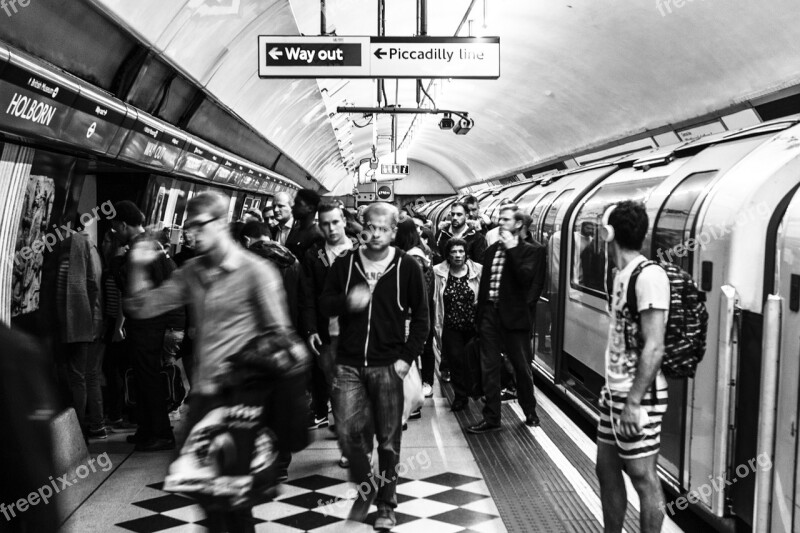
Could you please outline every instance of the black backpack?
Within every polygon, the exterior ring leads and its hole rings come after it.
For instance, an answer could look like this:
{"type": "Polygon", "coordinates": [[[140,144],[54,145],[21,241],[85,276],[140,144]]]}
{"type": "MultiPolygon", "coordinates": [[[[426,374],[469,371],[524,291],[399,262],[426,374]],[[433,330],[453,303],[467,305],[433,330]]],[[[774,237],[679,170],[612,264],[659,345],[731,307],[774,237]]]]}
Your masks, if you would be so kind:
{"type": "MultiPolygon", "coordinates": [[[[662,371],[666,377],[676,379],[694,377],[698,363],[702,360],[705,354],[708,314],[705,304],[705,293],[699,290],[690,274],[677,265],[670,263],[657,263],[653,261],[644,261],[637,266],[631,274],[627,292],[627,303],[631,318],[638,325],[639,316],[635,291],[635,287],[638,276],[645,267],[658,264],[666,273],[670,284],[670,308],[665,331],[664,350],[665,351],[661,366],[662,371]]],[[[638,338],[638,346],[643,346],[642,338],[638,338]]],[[[640,337],[642,333],[637,329],[640,337]]]]}

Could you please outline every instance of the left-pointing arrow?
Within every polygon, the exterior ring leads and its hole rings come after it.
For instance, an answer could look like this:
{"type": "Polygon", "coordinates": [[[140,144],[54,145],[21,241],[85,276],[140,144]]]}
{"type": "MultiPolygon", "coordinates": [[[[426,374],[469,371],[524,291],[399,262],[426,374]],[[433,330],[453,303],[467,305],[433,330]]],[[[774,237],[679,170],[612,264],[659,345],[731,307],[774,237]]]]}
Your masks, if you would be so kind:
{"type": "Polygon", "coordinates": [[[378,59],[382,59],[387,53],[380,48],[378,48],[374,53],[374,54],[378,59]]]}
{"type": "Polygon", "coordinates": [[[275,61],[277,61],[279,57],[283,55],[283,54],[278,47],[271,49],[268,53],[269,56],[275,61]]]}

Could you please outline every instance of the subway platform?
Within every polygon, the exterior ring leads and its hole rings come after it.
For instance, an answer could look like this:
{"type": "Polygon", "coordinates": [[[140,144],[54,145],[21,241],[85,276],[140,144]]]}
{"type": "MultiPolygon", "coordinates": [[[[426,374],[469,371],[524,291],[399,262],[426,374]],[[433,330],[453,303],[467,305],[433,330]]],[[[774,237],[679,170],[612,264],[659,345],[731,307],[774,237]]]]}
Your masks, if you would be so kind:
{"type": "MultiPolygon", "coordinates": [[[[467,434],[464,429],[480,420],[480,402],[471,401],[468,409],[454,415],[449,409],[449,386],[435,386],[435,396],[425,401],[421,420],[412,420],[403,435],[398,500],[396,533],[602,532],[603,528],[599,486],[594,471],[595,446],[593,441],[541,391],[536,391],[541,426],[533,429],[523,425],[524,415],[515,400],[503,403],[503,431],[480,435],[467,434]]],[[[68,517],[61,531],[79,533],[119,531],[181,533],[206,531],[202,509],[191,499],[161,491],[161,483],[174,452],[141,453],[125,442],[126,433],[113,433],[108,440],[91,442],[90,451],[94,458],[106,453],[107,472],[100,469],[65,495],[68,517]]],[[[375,513],[374,506],[366,524],[345,521],[355,488],[347,479],[347,471],[336,464],[340,456],[333,434],[325,428],[314,430],[311,445],[293,457],[288,482],[282,485],[275,501],[253,508],[257,532],[296,533],[371,532],[375,513]]],[[[638,532],[638,499],[628,481],[629,506],[625,522],[625,532],[638,532]]],[[[682,531],[667,517],[662,532],[682,531]]]]}

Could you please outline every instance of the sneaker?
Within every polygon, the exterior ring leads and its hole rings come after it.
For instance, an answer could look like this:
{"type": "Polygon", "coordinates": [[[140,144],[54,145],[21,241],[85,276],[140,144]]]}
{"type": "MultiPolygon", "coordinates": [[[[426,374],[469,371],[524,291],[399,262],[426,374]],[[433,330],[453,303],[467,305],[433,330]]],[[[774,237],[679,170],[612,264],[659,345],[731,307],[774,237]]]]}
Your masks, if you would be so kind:
{"type": "Polygon", "coordinates": [[[420,408],[411,413],[410,412],[409,419],[420,419],[422,416],[421,412],[421,408],[420,408]]]}
{"type": "Polygon", "coordinates": [[[501,401],[507,401],[517,399],[517,395],[515,390],[509,389],[503,389],[501,392],[501,401]]]}
{"type": "Polygon", "coordinates": [[[327,415],[323,417],[315,417],[310,421],[309,429],[314,429],[323,428],[328,426],[328,422],[327,415]]]}
{"type": "Polygon", "coordinates": [[[348,460],[343,454],[338,462],[338,466],[342,468],[348,468],[350,464],[349,460],[348,460]]]}
{"type": "Polygon", "coordinates": [[[378,508],[377,515],[374,525],[374,529],[378,531],[389,531],[395,527],[396,527],[396,518],[393,509],[387,506],[382,506],[378,508]]]}
{"type": "Polygon", "coordinates": [[[101,427],[101,428],[93,430],[88,430],[87,434],[88,438],[99,439],[108,439],[108,433],[105,427],[101,427]]]}
{"type": "Polygon", "coordinates": [[[423,383],[423,388],[422,386],[423,393],[425,398],[429,398],[433,396],[433,389],[431,385],[427,383],[423,383]]]}
{"type": "Polygon", "coordinates": [[[441,375],[442,381],[448,383],[451,381],[451,376],[450,371],[445,371],[441,373],[441,375]]]}

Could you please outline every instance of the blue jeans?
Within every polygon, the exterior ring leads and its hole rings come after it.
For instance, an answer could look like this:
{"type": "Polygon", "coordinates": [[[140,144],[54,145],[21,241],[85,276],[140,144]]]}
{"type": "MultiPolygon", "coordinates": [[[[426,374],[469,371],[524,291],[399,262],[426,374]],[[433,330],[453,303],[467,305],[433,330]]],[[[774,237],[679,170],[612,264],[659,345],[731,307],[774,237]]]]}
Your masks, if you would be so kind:
{"type": "Polygon", "coordinates": [[[393,365],[370,367],[356,367],[344,365],[337,365],[331,391],[340,447],[350,462],[350,472],[360,497],[365,499],[373,490],[377,490],[376,504],[393,508],[397,506],[396,495],[396,469],[399,462],[402,431],[403,393],[403,380],[396,372],[393,365]],[[373,474],[367,455],[372,451],[373,436],[377,436],[378,444],[379,474],[373,474]]]}

